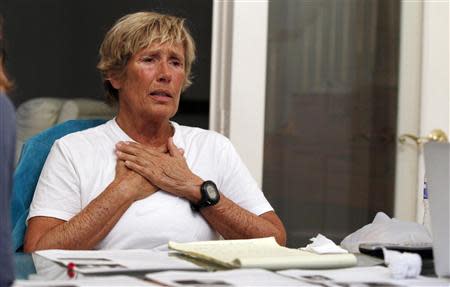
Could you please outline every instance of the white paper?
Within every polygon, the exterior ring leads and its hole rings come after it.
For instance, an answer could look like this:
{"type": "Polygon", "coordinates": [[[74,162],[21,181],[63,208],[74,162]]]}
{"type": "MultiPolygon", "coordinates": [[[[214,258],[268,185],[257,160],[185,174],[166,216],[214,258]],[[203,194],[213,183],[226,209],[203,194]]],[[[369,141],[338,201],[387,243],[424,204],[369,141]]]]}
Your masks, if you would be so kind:
{"type": "Polygon", "coordinates": [[[308,283],[289,278],[263,269],[236,269],[236,270],[209,272],[195,272],[173,271],[169,271],[147,274],[146,277],[150,279],[158,282],[164,285],[173,286],[225,286],[223,287],[230,286],[315,286],[308,283]]]}
{"type": "Polygon", "coordinates": [[[112,286],[116,287],[120,286],[127,287],[155,286],[161,286],[150,282],[137,279],[132,277],[126,276],[105,276],[103,277],[96,277],[84,278],[81,280],[40,280],[16,280],[12,287],[87,287],[94,286],[98,287],[102,286],[107,287],[112,286]]]}
{"type": "Polygon", "coordinates": [[[64,250],[52,250],[36,251],[37,254],[55,262],[61,263],[67,266],[70,263],[74,263],[76,267],[74,270],[78,272],[87,274],[96,273],[113,272],[136,271],[165,270],[201,270],[202,268],[190,262],[169,255],[169,251],[160,251],[135,249],[133,250],[94,250],[86,251],[64,250]]]}
{"type": "MultiPolygon", "coordinates": [[[[29,280],[63,280],[72,279],[68,275],[67,268],[59,263],[49,260],[43,257],[33,253],[32,257],[35,269],[36,269],[36,274],[30,274],[28,277],[29,280]]],[[[82,277],[83,275],[77,274],[78,277],[82,277]]]]}
{"type": "Polygon", "coordinates": [[[316,237],[309,239],[313,242],[304,247],[305,248],[299,248],[302,250],[311,252],[319,254],[344,254],[349,252],[337,245],[331,240],[319,233],[316,237]]]}
{"type": "Polygon", "coordinates": [[[414,279],[409,279],[397,280],[392,278],[388,268],[380,266],[375,266],[371,267],[360,267],[326,270],[304,270],[294,269],[279,271],[277,273],[301,280],[306,282],[319,284],[323,286],[348,286],[348,284],[355,286],[450,286],[450,280],[449,280],[419,276],[414,279]]]}

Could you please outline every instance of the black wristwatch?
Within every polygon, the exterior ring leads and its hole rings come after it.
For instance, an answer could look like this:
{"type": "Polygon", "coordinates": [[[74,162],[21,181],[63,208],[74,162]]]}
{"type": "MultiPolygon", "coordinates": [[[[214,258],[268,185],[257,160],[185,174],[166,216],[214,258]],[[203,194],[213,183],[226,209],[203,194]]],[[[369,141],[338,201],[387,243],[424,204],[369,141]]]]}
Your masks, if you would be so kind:
{"type": "Polygon", "coordinates": [[[201,186],[200,187],[201,197],[200,201],[196,204],[191,202],[191,209],[198,212],[201,208],[212,206],[218,203],[220,199],[220,194],[217,188],[217,187],[213,181],[208,180],[208,181],[203,182],[201,186]]]}

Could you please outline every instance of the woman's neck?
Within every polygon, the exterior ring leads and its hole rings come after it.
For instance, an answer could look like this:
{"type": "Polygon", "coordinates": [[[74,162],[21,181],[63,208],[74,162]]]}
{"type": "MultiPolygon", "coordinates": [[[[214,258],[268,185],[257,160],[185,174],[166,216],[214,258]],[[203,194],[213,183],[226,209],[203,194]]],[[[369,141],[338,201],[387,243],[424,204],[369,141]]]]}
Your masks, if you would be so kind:
{"type": "Polygon", "coordinates": [[[155,147],[160,147],[167,144],[168,138],[173,136],[175,131],[168,119],[158,121],[152,120],[151,121],[139,119],[140,120],[134,120],[130,118],[121,117],[120,112],[116,119],[116,121],[120,128],[131,138],[137,142],[155,147]]]}

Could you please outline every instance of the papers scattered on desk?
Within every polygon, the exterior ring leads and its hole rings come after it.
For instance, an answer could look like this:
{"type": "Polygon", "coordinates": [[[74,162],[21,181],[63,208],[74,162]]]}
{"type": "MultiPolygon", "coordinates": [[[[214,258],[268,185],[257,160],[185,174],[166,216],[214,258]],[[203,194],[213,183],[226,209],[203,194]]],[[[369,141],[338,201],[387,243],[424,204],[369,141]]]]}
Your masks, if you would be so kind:
{"type": "Polygon", "coordinates": [[[218,286],[301,286],[313,286],[310,284],[293,279],[262,269],[240,269],[236,270],[211,272],[190,272],[170,271],[147,274],[146,277],[150,279],[158,282],[166,286],[218,286]]]}
{"type": "Polygon", "coordinates": [[[169,242],[169,248],[180,252],[185,255],[204,260],[229,268],[261,268],[275,270],[294,268],[327,268],[350,267],[356,265],[356,257],[352,254],[330,254],[320,255],[309,252],[296,249],[291,249],[278,245],[274,238],[268,238],[243,240],[224,240],[182,243],[169,242]]]}
{"type": "Polygon", "coordinates": [[[106,276],[102,277],[96,277],[86,278],[79,280],[52,280],[44,281],[20,280],[16,280],[12,286],[13,287],[89,287],[93,286],[100,287],[98,286],[110,287],[124,286],[130,287],[153,286],[161,286],[156,284],[155,284],[127,276],[106,276]]]}
{"type": "Polygon", "coordinates": [[[285,270],[276,272],[279,274],[291,277],[302,281],[320,286],[373,286],[450,286],[450,282],[449,280],[420,276],[415,279],[410,279],[396,280],[392,278],[388,268],[380,266],[373,266],[371,267],[361,267],[347,268],[332,270],[285,270]]]}
{"type": "Polygon", "coordinates": [[[166,251],[141,250],[136,249],[134,250],[96,250],[86,251],[64,250],[49,250],[37,251],[36,254],[53,261],[61,263],[67,266],[70,263],[75,264],[74,271],[86,274],[97,273],[123,272],[128,271],[147,271],[176,270],[198,270],[202,268],[194,264],[171,255],[166,251]]]}

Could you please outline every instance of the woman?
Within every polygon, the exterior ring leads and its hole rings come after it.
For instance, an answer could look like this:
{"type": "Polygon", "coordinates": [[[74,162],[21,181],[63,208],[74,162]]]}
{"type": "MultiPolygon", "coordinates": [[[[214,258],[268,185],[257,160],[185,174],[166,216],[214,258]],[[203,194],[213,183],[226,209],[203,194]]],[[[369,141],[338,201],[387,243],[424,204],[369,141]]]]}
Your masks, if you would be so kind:
{"type": "Polygon", "coordinates": [[[12,179],[14,167],[15,147],[16,142],[15,119],[15,108],[6,96],[6,92],[10,89],[12,85],[6,75],[4,68],[4,59],[5,55],[3,45],[4,46],[2,24],[2,19],[0,16],[0,152],[1,156],[0,165],[0,266],[2,266],[0,270],[0,287],[11,285],[14,279],[14,272],[12,256],[12,247],[10,225],[10,211],[9,207],[10,201],[10,196],[12,188],[12,179]]]}
{"type": "Polygon", "coordinates": [[[98,127],[69,135],[56,142],[51,151],[41,174],[31,206],[24,248],[28,252],[41,249],[104,249],[153,248],[162,247],[170,240],[181,242],[218,239],[221,234],[225,239],[275,236],[279,243],[285,244],[285,233],[283,225],[252,178],[229,141],[224,137],[214,132],[179,125],[170,121],[177,111],[181,92],[191,84],[190,77],[191,66],[195,56],[195,44],[182,19],[172,16],[149,12],[140,12],[120,18],[106,35],[100,49],[100,59],[98,67],[103,77],[108,99],[118,103],[119,110],[116,118],[98,127]]]}

